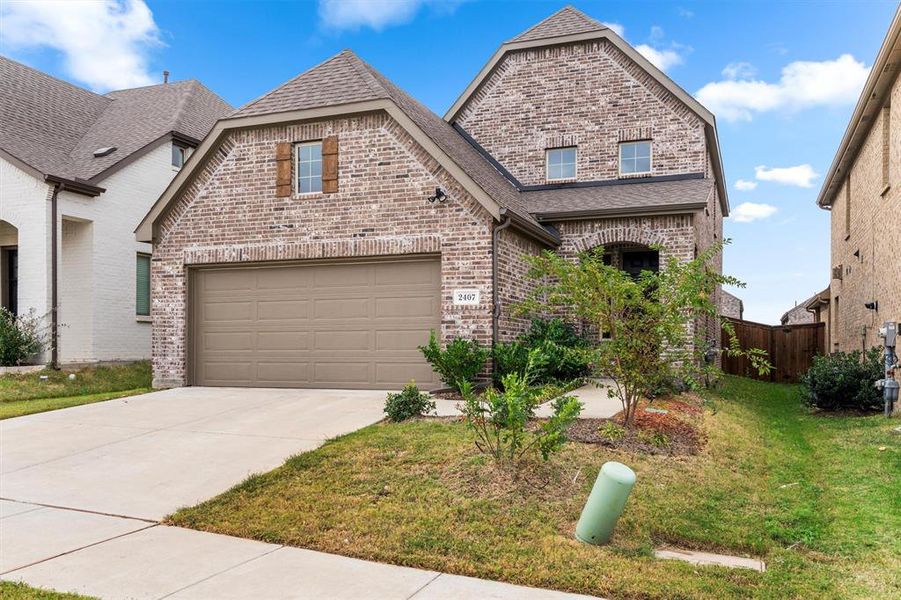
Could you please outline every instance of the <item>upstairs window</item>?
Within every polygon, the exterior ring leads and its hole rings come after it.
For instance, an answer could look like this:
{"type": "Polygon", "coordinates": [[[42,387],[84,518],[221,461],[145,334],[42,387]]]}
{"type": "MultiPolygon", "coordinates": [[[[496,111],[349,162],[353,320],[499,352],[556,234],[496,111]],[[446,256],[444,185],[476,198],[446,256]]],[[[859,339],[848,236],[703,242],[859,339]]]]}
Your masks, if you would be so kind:
{"type": "Polygon", "coordinates": [[[644,141],[626,142],[619,145],[619,171],[621,176],[650,174],[652,168],[651,143],[648,139],[644,141]]]}
{"type": "Polygon", "coordinates": [[[297,179],[296,184],[297,193],[317,193],[322,191],[322,143],[318,141],[298,144],[295,148],[295,171],[297,179]]]}
{"type": "Polygon", "coordinates": [[[181,169],[183,166],[187,157],[187,148],[183,146],[176,144],[172,144],[171,164],[173,168],[181,169]]]}
{"type": "Polygon", "coordinates": [[[568,147],[564,148],[548,149],[546,152],[546,177],[547,181],[552,181],[571,180],[576,178],[576,147],[568,147]]]}

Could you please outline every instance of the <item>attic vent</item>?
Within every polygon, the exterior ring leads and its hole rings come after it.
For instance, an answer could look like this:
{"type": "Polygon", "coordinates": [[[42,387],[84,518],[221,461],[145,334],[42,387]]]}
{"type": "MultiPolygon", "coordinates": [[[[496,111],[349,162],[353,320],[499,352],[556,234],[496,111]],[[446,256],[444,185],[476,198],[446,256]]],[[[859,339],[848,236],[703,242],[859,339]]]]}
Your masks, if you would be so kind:
{"type": "Polygon", "coordinates": [[[93,153],[94,157],[103,157],[109,155],[115,151],[118,147],[112,146],[108,147],[103,147],[96,149],[93,153]]]}

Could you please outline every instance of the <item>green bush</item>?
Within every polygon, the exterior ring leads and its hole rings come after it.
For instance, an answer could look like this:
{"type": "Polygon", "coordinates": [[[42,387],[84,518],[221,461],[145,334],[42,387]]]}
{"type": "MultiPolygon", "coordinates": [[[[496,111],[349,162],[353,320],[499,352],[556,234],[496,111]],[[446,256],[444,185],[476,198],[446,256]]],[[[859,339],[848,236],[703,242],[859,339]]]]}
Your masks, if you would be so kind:
{"type": "Polygon", "coordinates": [[[495,385],[501,386],[503,378],[512,373],[524,374],[528,368],[529,364],[529,349],[524,343],[517,341],[512,342],[504,342],[496,344],[493,353],[494,363],[495,361],[493,377],[495,385]]]}
{"type": "Polygon", "coordinates": [[[473,392],[471,384],[465,382],[460,390],[464,400],[463,411],[467,425],[476,435],[475,444],[480,451],[493,457],[496,461],[516,465],[531,452],[538,452],[545,461],[550,454],[560,449],[566,440],[565,431],[580,413],[583,405],[575,398],[564,396],[558,398],[552,402],[553,415],[532,431],[526,428],[539,402],[538,395],[540,389],[529,385],[529,373],[510,373],[502,379],[503,393],[491,387],[480,396],[473,392]]]}
{"type": "Polygon", "coordinates": [[[451,341],[443,351],[439,345],[435,331],[431,331],[428,345],[418,347],[428,362],[444,383],[458,391],[462,391],[462,384],[467,383],[472,383],[483,369],[490,352],[474,340],[469,340],[458,337],[451,341]]]}
{"type": "Polygon", "coordinates": [[[388,393],[384,410],[390,421],[399,422],[434,411],[436,407],[435,403],[427,393],[420,392],[414,381],[410,381],[400,393],[388,393]]]}
{"type": "Polygon", "coordinates": [[[848,353],[836,352],[830,355],[814,357],[812,365],[802,379],[802,383],[805,399],[810,405],[823,410],[860,410],[864,411],[881,410],[883,406],[882,392],[874,387],[874,381],[884,378],[884,368],[881,348],[875,347],[865,353],[854,351],[848,353]]]}
{"type": "Polygon", "coordinates": [[[625,428],[618,424],[612,421],[606,421],[603,425],[598,428],[598,433],[602,436],[613,442],[622,440],[626,434],[625,428]]]}
{"type": "Polygon", "coordinates": [[[44,350],[46,337],[42,321],[36,314],[33,309],[28,313],[17,317],[5,308],[0,307],[0,366],[13,366],[18,365],[44,350]]]}
{"type": "Polygon", "coordinates": [[[587,376],[590,371],[587,350],[591,345],[588,339],[576,332],[572,325],[559,318],[550,319],[533,319],[529,331],[524,334],[523,339],[527,346],[539,352],[535,360],[536,379],[543,382],[552,381],[569,381],[587,376]]]}

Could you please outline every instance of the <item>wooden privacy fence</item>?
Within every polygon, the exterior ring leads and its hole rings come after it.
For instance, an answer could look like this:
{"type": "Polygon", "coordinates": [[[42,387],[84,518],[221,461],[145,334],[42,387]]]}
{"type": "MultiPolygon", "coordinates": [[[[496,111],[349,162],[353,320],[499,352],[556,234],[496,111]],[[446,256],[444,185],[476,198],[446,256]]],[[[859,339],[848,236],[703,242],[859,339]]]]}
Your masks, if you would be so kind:
{"type": "MultiPolygon", "coordinates": [[[[774,326],[747,321],[730,319],[740,346],[744,349],[753,348],[760,348],[766,351],[773,369],[768,375],[760,376],[746,357],[733,357],[723,354],[722,367],[726,373],[767,381],[783,383],[795,383],[810,368],[814,355],[825,353],[825,323],[802,324],[798,325],[774,326]]],[[[724,349],[729,345],[728,333],[724,330],[722,334],[722,342],[724,349]]]]}

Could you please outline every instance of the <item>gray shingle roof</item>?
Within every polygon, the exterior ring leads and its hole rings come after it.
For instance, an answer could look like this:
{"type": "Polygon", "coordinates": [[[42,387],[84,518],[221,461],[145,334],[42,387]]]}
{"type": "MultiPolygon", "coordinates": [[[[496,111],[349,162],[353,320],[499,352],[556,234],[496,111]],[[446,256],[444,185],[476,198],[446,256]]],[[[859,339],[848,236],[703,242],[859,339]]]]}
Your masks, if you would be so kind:
{"type": "Polygon", "coordinates": [[[43,173],[73,179],[89,180],[164,135],[173,132],[202,140],[219,118],[226,116],[232,110],[229,105],[199,82],[191,80],[111,92],[106,95],[95,94],[4,57],[0,56],[0,123],[0,148],[43,173]],[[96,159],[93,154],[97,148],[115,146],[117,151],[96,159]]]}
{"type": "Polygon", "coordinates": [[[607,29],[605,25],[569,5],[565,7],[508,41],[519,42],[597,31],[607,29]]]}
{"type": "Polygon", "coordinates": [[[659,209],[676,209],[696,206],[707,202],[714,190],[714,182],[709,179],[693,178],[668,181],[655,181],[627,180],[613,184],[582,187],[564,187],[556,189],[525,191],[521,193],[526,209],[539,217],[553,214],[590,212],[609,213],[659,209]]]}

